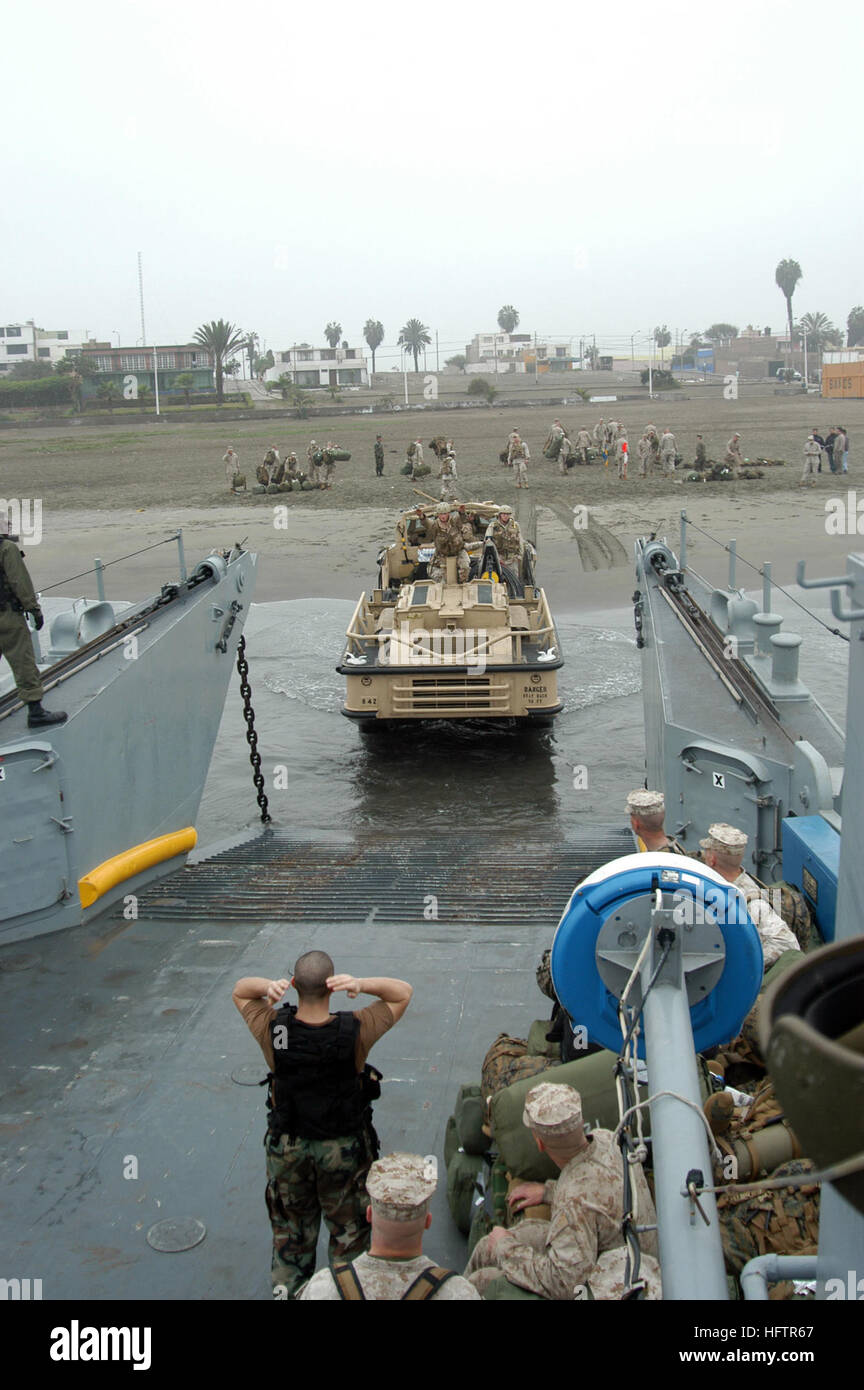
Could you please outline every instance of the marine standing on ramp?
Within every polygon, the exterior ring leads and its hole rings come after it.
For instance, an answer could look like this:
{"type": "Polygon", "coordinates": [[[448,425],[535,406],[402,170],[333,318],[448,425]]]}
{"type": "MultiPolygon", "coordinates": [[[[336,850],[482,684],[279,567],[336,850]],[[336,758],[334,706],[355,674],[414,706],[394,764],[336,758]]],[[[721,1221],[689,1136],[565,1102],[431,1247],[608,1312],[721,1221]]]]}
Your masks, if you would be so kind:
{"type": "Polygon", "coordinates": [[[37,631],[43,627],[44,619],[30,577],[15,539],[3,534],[0,538],[0,654],[6,658],[15,679],[19,699],[28,706],[28,728],[43,727],[64,722],[68,718],[65,712],[49,712],[41,705],[44,689],[34,654],[30,631],[24,615],[32,613],[37,631]]]}

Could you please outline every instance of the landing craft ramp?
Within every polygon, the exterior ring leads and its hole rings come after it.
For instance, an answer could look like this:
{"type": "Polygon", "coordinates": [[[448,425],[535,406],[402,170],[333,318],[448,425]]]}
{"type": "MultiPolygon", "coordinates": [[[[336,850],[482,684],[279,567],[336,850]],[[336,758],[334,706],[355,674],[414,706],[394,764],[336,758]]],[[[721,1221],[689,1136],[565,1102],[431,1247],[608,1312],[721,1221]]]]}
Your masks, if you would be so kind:
{"type": "MultiPolygon", "coordinates": [[[[287,974],[298,953],[325,948],[341,970],[407,978],[416,989],[408,1014],[376,1047],[373,1059],[386,1076],[375,1119],[383,1149],[443,1154],[444,1131],[459,1083],[478,1079],[482,1057],[499,1030],[524,1036],[533,1018],[549,1017],[550,1004],[535,987],[534,970],[575,884],[591,870],[633,848],[628,829],[602,826],[565,843],[468,831],[462,836],[403,837],[383,843],[307,842],[273,832],[185,869],[139,899],[137,921],[110,914],[39,940],[0,947],[0,1015],[3,1019],[2,1174],[0,1225],[8,1277],[42,1279],[44,1299],[269,1299],[269,1224],[264,1205],[262,1056],[230,1001],[231,986],[241,975],[287,974]],[[171,1258],[148,1247],[146,1231],[165,1218],[200,1220],[207,1229],[202,1243],[171,1258]]],[[[443,1180],[434,1202],[429,1248],[445,1265],[461,1266],[465,1244],[450,1220],[443,1180]]]]}

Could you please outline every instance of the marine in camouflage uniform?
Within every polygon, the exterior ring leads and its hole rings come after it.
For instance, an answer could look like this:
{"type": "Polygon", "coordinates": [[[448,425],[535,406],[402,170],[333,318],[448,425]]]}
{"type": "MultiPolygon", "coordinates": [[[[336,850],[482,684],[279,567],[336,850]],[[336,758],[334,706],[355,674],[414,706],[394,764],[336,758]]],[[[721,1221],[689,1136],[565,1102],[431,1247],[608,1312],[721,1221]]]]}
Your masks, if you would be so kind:
{"type": "Polygon", "coordinates": [[[519,573],[523,548],[521,533],[518,523],[507,509],[500,511],[498,518],[488,526],[486,536],[496,547],[501,562],[519,573]]]}
{"type": "Polygon", "coordinates": [[[638,852],[664,852],[684,855],[688,852],[665,832],[665,800],[662,792],[640,788],[629,793],[626,802],[626,809],[630,819],[631,828],[636,839],[638,852]]]}
{"type": "Polygon", "coordinates": [[[724,456],[724,464],[731,466],[733,473],[733,478],[738,479],[741,475],[741,467],[743,463],[739,442],[740,437],[736,432],[730,439],[727,444],[726,452],[724,456]]]}
{"type": "Polygon", "coordinates": [[[316,459],[320,459],[320,451],[314,438],[307,448],[307,465],[308,463],[307,476],[309,481],[313,487],[318,488],[320,484],[319,469],[321,465],[316,459]]]}
{"type": "Polygon", "coordinates": [[[763,954],[764,969],[768,969],[785,951],[800,950],[799,942],[782,918],[772,907],[764,890],[742,869],[742,860],[749,839],[744,832],[723,822],[710,825],[708,837],[700,841],[704,861],[724,878],[741,890],[747,902],[749,915],[758,932],[763,954]]]}
{"type": "Polygon", "coordinates": [[[696,436],[696,455],[693,467],[698,470],[703,471],[708,467],[707,453],[702,434],[696,436]]]}
{"type": "Polygon", "coordinates": [[[3,534],[0,538],[0,654],[6,658],[15,680],[18,698],[28,706],[28,727],[38,727],[65,722],[67,715],[63,712],[49,713],[41,704],[44,689],[34,653],[31,634],[24,615],[30,612],[39,631],[45,623],[32,583],[16,541],[3,534]]]}
{"type": "Polygon", "coordinates": [[[370,1252],[354,1260],[317,1272],[299,1296],[299,1301],[410,1301],[426,1299],[433,1301],[478,1301],[480,1295],[464,1278],[441,1268],[422,1253],[423,1234],[432,1222],[428,1205],[437,1185],[437,1165],[417,1155],[395,1153],[372,1164],[367,1180],[372,1231],[370,1252]]]}
{"type": "MultiPolygon", "coordinates": [[[[621,1153],[611,1131],[599,1129],[587,1136],[583,1130],[580,1095],[572,1087],[545,1082],[531,1089],[526,1099],[523,1121],[561,1172],[555,1181],[517,1183],[507,1198],[515,1212],[548,1203],[552,1209],[548,1224],[528,1219],[510,1230],[498,1226],[476,1244],[465,1274],[482,1293],[501,1273],[513,1284],[550,1300],[571,1301],[578,1286],[591,1283],[601,1255],[625,1245],[622,1227],[624,1192],[621,1153]]],[[[654,1225],[656,1215],[644,1173],[638,1164],[630,1168],[638,1225],[654,1225]]],[[[650,1232],[639,1237],[643,1250],[654,1258],[658,1254],[656,1233],[650,1232]]]]}
{"type": "Polygon", "coordinates": [[[418,509],[418,514],[427,524],[427,543],[433,543],[435,547],[435,554],[429,566],[429,577],[434,581],[444,582],[446,575],[446,558],[455,557],[457,561],[457,575],[459,584],[467,582],[470,568],[470,559],[466,548],[462,527],[448,512],[443,512],[436,517],[426,519],[418,509]]]}
{"type": "Polygon", "coordinates": [[[589,452],[591,445],[591,436],[589,432],[586,428],[581,428],[578,433],[575,442],[575,448],[578,462],[584,465],[589,464],[589,452]]]}
{"type": "Polygon", "coordinates": [[[357,979],[348,975],[334,975],[332,959],[316,950],[299,958],[292,981],[249,977],[236,982],[233,1000],[262,1050],[270,1070],[272,1110],[265,1145],[267,1178],[266,1201],[273,1234],[271,1277],[275,1292],[290,1298],[314,1272],[315,1254],[322,1213],[330,1231],[329,1258],[350,1258],[368,1248],[366,1176],[374,1156],[375,1137],[363,1099],[362,1079],[369,1049],[403,1015],[413,992],[407,982],[385,978],[357,979]],[[360,992],[377,996],[375,1005],[352,1013],[330,1014],[330,997],[340,990],[354,999],[360,992]],[[297,989],[300,1006],[291,1013],[279,1002],[292,983],[297,989]],[[344,1133],[332,1134],[334,1123],[344,1127],[344,1133]]]}
{"type": "Polygon", "coordinates": [[[374,459],[376,476],[382,476],[383,474],[385,457],[382,436],[376,435],[374,447],[374,459]]]}
{"type": "Polygon", "coordinates": [[[660,453],[664,472],[669,476],[673,476],[675,471],[677,450],[677,444],[674,434],[667,427],[660,440],[660,453]]]}

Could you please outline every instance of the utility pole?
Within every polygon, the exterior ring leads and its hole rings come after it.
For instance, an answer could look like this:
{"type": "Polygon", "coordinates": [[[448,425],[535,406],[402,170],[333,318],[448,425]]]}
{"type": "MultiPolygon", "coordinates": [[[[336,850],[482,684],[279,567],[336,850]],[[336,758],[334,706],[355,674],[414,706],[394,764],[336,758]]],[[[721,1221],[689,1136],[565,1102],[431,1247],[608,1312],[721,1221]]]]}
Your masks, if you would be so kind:
{"type": "Polygon", "coordinates": [[[140,250],[137,256],[138,264],[139,300],[142,337],[142,346],[146,347],[146,334],[144,310],[143,285],[142,256],[140,250]]]}
{"type": "Polygon", "coordinates": [[[435,332],[435,341],[436,363],[436,373],[440,372],[439,371],[439,340],[438,329],[435,332]]]}

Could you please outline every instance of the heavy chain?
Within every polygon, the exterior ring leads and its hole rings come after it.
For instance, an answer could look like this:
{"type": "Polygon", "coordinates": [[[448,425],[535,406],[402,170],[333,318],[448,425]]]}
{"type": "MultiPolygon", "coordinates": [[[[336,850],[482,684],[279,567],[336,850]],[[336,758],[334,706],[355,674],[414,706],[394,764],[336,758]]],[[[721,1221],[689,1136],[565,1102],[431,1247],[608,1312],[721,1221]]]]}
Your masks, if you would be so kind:
{"type": "Polygon", "coordinates": [[[250,747],[250,759],[253,769],[253,781],[256,788],[258,804],[261,810],[261,820],[265,825],[271,822],[268,806],[268,799],[264,790],[264,778],[261,772],[261,757],[257,750],[257,733],[254,726],[255,714],[251,699],[252,692],[248,679],[248,663],[245,658],[245,637],[241,635],[237,651],[237,669],[240,676],[240,688],[244,706],[243,713],[247,728],[246,737],[250,747]]]}

